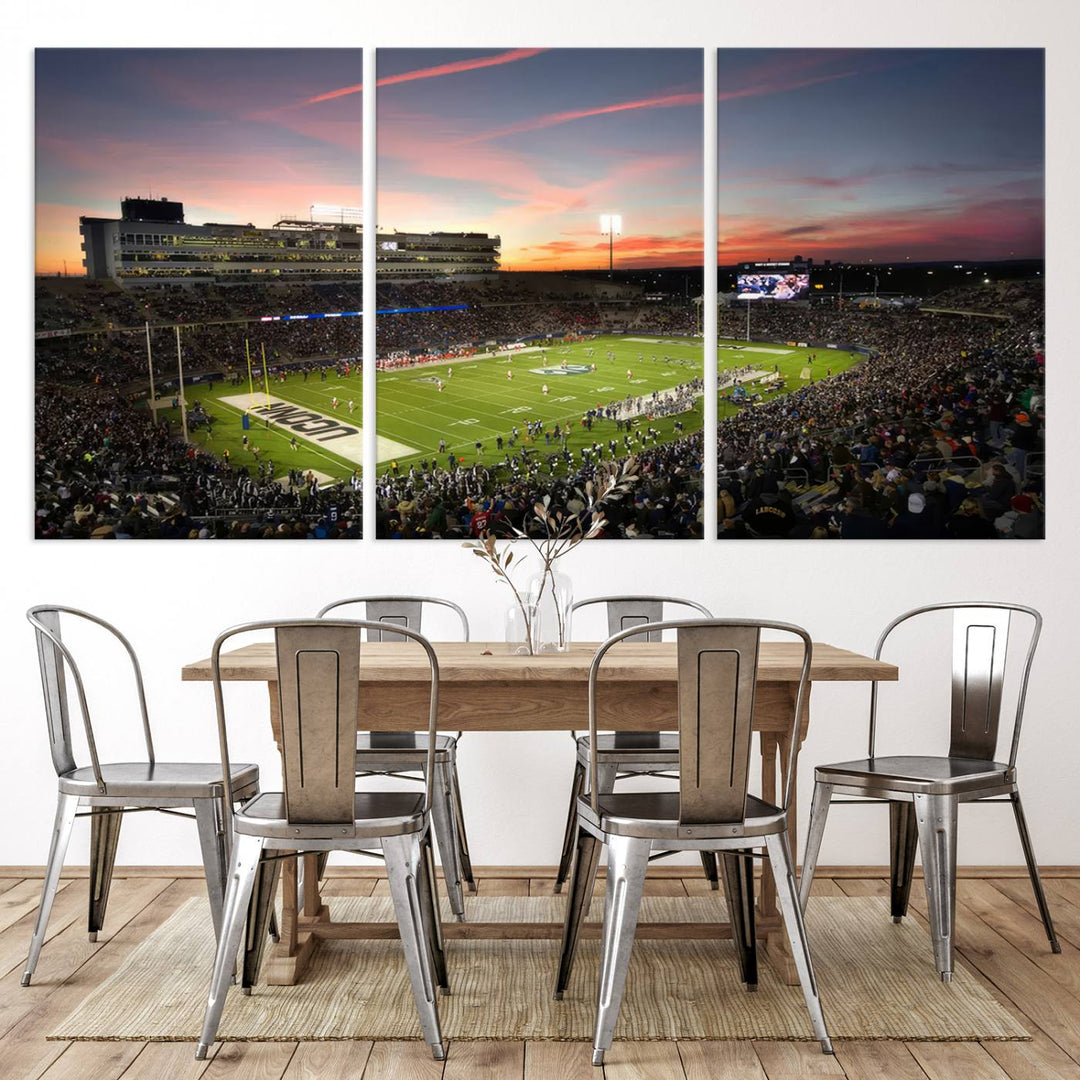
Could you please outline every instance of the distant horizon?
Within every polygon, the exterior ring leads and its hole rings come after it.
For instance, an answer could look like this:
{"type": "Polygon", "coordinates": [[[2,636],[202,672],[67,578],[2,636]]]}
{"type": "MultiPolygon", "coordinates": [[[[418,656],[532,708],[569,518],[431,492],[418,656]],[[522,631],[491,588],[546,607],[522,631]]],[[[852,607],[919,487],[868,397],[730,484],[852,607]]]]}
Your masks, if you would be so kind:
{"type": "MultiPolygon", "coordinates": [[[[930,265],[951,265],[957,263],[985,266],[999,264],[1036,263],[1045,264],[1045,256],[1007,256],[998,258],[965,258],[961,257],[911,260],[888,260],[872,263],[832,259],[827,269],[823,261],[814,265],[811,272],[828,269],[836,269],[839,265],[846,268],[869,269],[885,267],[910,267],[930,265]]],[[[669,266],[625,267],[615,269],[615,275],[682,272],[705,272],[701,264],[674,264],[669,266]]],[[[607,274],[606,268],[598,267],[535,269],[500,268],[497,273],[588,274],[607,274]]],[[[34,270],[34,277],[48,278],[79,279],[88,278],[84,271],[72,272],[34,270]]],[[[298,283],[284,280],[271,280],[256,282],[255,281],[211,282],[218,285],[289,285],[298,283]]],[[[716,271],[734,270],[746,262],[773,260],[767,255],[727,264],[717,264],[716,271]]],[[[210,282],[192,278],[190,284],[206,284],[210,282]]],[[[161,282],[146,282],[152,285],[161,282]]]]}

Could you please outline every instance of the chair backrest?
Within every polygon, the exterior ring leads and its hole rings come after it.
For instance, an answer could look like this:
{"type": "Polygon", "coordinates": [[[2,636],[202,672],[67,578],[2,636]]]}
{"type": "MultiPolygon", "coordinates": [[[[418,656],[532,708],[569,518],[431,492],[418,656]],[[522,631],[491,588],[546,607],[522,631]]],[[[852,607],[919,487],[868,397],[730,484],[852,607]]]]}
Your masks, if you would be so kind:
{"type": "MultiPolygon", "coordinates": [[[[225,642],[237,635],[260,630],[273,630],[275,638],[286,820],[296,825],[352,825],[354,820],[355,748],[360,709],[361,633],[379,632],[382,624],[367,620],[304,619],[249,623],[228,629],[215,640],[211,658],[227,806],[232,806],[227,730],[221,672],[221,651],[225,642]]],[[[438,701],[438,662],[429,641],[415,631],[402,626],[399,637],[419,643],[428,656],[431,673],[425,808],[430,802],[438,701]]]]}
{"type": "MultiPolygon", "coordinates": [[[[797,741],[793,736],[803,709],[812,658],[812,642],[805,630],[792,624],[745,620],[678,620],[647,625],[650,632],[674,629],[677,635],[680,823],[688,826],[742,821],[745,813],[753,723],[753,712],[762,630],[780,631],[801,639],[802,659],[792,715],[789,760],[782,806],[786,808],[790,799],[797,741]]],[[[590,669],[589,694],[591,797],[594,810],[598,803],[596,743],[597,733],[596,700],[597,678],[604,655],[614,644],[636,636],[633,626],[609,638],[598,649],[590,669]]]]}
{"type": "MultiPolygon", "coordinates": [[[[627,596],[605,596],[585,599],[572,604],[573,613],[590,605],[605,604],[609,637],[636,626],[660,622],[664,619],[665,605],[682,606],[692,609],[707,619],[713,615],[706,607],[695,601],[681,598],[645,595],[627,596]]],[[[661,641],[661,631],[651,630],[643,634],[647,641],[661,641]]]]}
{"type": "MultiPolygon", "coordinates": [[[[878,639],[874,657],[880,658],[887,641],[895,629],[909,620],[931,612],[950,611],[953,616],[952,645],[952,673],[949,756],[994,760],[999,737],[1006,660],[1013,614],[1021,614],[1033,620],[1023,667],[1012,734],[1009,764],[1015,766],[1028,682],[1042,623],[1040,612],[1026,606],[988,601],[930,605],[907,612],[892,621],[878,639]]],[[[877,682],[872,687],[869,750],[870,758],[875,755],[877,719],[877,682]]]]}
{"type": "Polygon", "coordinates": [[[452,610],[460,620],[464,641],[469,641],[469,625],[467,617],[462,608],[451,601],[433,597],[411,596],[360,596],[335,601],[323,607],[317,617],[322,618],[332,611],[351,605],[363,605],[365,621],[380,624],[378,628],[367,632],[367,641],[405,641],[406,637],[387,628],[398,625],[421,633],[424,605],[438,605],[452,610]]]}
{"type": "Polygon", "coordinates": [[[103,619],[82,610],[59,605],[36,605],[28,610],[27,619],[34,628],[41,676],[52,761],[58,776],[78,768],[71,733],[66,672],[70,670],[80,708],[91,764],[99,791],[105,791],[93,728],[82,675],[71,651],[63,639],[61,629],[61,614],[78,618],[102,627],[123,645],[131,660],[141,713],[147,760],[152,763],[155,759],[144,686],[140,666],[134,650],[122,633],[103,619]]]}

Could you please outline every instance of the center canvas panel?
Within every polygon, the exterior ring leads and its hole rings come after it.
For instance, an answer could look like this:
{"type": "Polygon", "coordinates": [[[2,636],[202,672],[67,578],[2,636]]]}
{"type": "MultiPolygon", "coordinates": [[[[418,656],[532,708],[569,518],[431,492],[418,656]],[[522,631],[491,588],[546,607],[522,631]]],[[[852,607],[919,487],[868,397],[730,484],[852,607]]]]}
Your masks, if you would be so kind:
{"type": "Polygon", "coordinates": [[[696,538],[702,536],[702,53],[692,49],[554,49],[448,50],[391,49],[378,51],[377,424],[377,536],[387,538],[455,538],[544,533],[538,503],[554,521],[582,514],[582,531],[599,538],[696,538]]]}

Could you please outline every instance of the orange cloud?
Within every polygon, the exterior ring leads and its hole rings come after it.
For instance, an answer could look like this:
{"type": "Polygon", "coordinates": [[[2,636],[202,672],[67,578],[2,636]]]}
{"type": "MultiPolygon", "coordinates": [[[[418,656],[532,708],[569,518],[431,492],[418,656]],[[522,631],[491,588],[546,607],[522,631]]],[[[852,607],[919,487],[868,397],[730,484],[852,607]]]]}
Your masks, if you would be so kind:
{"type": "MultiPolygon", "coordinates": [[[[546,50],[538,48],[510,50],[495,56],[481,57],[452,62],[402,73],[378,79],[376,85],[383,86],[459,73],[510,63],[529,58],[546,50]]],[[[362,84],[355,84],[306,99],[301,105],[310,105],[361,92],[363,88],[362,84]]]]}

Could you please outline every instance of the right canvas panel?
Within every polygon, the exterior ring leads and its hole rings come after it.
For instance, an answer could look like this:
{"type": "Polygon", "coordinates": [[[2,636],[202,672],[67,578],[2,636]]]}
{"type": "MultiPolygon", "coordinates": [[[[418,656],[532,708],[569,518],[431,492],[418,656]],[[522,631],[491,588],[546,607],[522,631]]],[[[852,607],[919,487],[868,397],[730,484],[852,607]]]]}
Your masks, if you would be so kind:
{"type": "Polygon", "coordinates": [[[799,50],[721,50],[718,55],[719,285],[718,533],[720,537],[879,539],[1035,539],[1044,537],[1044,51],[1031,49],[799,50]]]}

